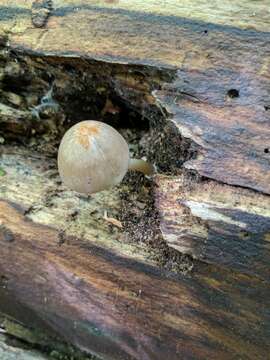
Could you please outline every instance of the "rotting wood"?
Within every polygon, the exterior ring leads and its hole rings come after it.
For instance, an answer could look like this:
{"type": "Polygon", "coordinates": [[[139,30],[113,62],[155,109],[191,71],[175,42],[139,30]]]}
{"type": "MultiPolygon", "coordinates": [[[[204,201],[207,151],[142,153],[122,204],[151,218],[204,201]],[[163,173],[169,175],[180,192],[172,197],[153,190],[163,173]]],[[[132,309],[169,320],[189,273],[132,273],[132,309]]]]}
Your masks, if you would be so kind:
{"type": "MultiPolygon", "coordinates": [[[[151,135],[164,138],[156,148],[161,152],[166,141],[170,154],[175,150],[169,143],[177,143],[172,169],[179,175],[170,179],[156,178],[159,185],[157,206],[161,214],[161,229],[168,244],[201,260],[196,262],[193,274],[186,278],[157,270],[155,261],[149,256],[147,247],[128,243],[118,229],[112,230],[94,211],[87,224],[87,211],[97,207],[103,211],[105,202],[109,202],[114,216],[119,206],[118,190],[86,201],[56,186],[52,168],[48,167],[46,156],[27,159],[27,150],[15,148],[23,154],[8,155],[6,146],[1,161],[4,176],[1,186],[2,209],[0,215],[2,220],[1,239],[3,250],[0,266],[3,284],[0,307],[20,318],[27,307],[37,325],[53,330],[74,344],[90,352],[95,351],[109,359],[118,358],[120,352],[124,359],[202,358],[227,359],[233,357],[266,359],[269,353],[269,330],[268,231],[269,151],[269,16],[267,1],[234,3],[225,0],[220,7],[208,1],[164,1],[161,8],[156,1],[133,1],[131,5],[121,1],[96,1],[90,4],[79,0],[54,2],[53,9],[40,28],[35,28],[31,18],[32,1],[27,0],[18,6],[17,2],[4,0],[0,7],[0,25],[7,41],[6,51],[34,63],[33,69],[38,72],[38,65],[51,70],[50,64],[67,64],[66,70],[53,72],[58,88],[72,88],[70,73],[85,64],[89,75],[95,66],[109,71],[105,84],[112,78],[118,98],[152,121],[151,135]],[[164,115],[168,114],[171,120],[156,127],[148,110],[157,111],[151,91],[158,88],[154,94],[164,115]],[[173,140],[162,134],[163,126],[173,126],[173,140]],[[189,170],[185,182],[176,167],[183,164],[189,170]],[[167,78],[174,76],[174,82],[163,87],[160,79],[163,72],[167,78]],[[234,252],[230,247],[234,226],[237,233],[234,252]],[[190,177],[191,171],[213,180],[190,177]],[[73,324],[78,320],[76,333],[65,324],[73,324]],[[238,214],[245,230],[239,229],[238,214]],[[254,218],[263,225],[259,230],[254,218]],[[201,209],[207,205],[207,217],[201,209]],[[15,305],[14,295],[21,301],[15,305]],[[169,203],[171,212],[164,208],[169,203]],[[147,67],[148,80],[144,81],[147,67]],[[23,235],[20,226],[26,231],[23,235]]],[[[7,92],[2,107],[5,114],[3,125],[11,137],[31,134],[31,128],[46,135],[48,127],[46,122],[34,123],[28,106],[19,105],[14,93],[7,92]],[[5,106],[6,101],[15,109],[27,112],[19,114],[28,121],[22,124],[14,112],[5,106]]],[[[50,90],[47,79],[31,89],[38,99],[50,90]]],[[[57,119],[59,123],[75,115],[66,107],[64,116],[57,119]]],[[[79,97],[85,97],[89,86],[79,93],[79,97]]],[[[158,168],[166,168],[159,157],[158,168]]],[[[55,138],[50,155],[55,153],[55,138]]],[[[83,107],[81,100],[76,110],[83,107]]],[[[82,77],[80,85],[88,79],[82,77]]]]}
{"type": "Polygon", "coordinates": [[[215,359],[217,355],[225,360],[232,354],[239,357],[264,359],[268,352],[269,316],[268,312],[270,289],[265,281],[198,263],[193,276],[173,275],[168,271],[157,269],[153,260],[147,256],[145,249],[123,242],[121,230],[111,232],[103,217],[102,208],[118,204],[115,200],[111,202],[112,196],[117,197],[117,191],[111,194],[97,194],[87,201],[57,185],[58,180],[52,166],[54,160],[25,149],[3,146],[1,166],[6,173],[1,180],[1,237],[0,271],[2,278],[0,309],[4,312],[35,327],[57,334],[80,348],[109,359],[139,359],[148,358],[163,359],[165,355],[173,359],[189,357],[215,359]],[[100,216],[91,213],[91,209],[100,209],[100,216]],[[94,234],[99,234],[99,238],[93,238],[94,234]],[[73,217],[76,208],[78,213],[73,217]]]}
{"type": "MultiPolygon", "coordinates": [[[[187,20],[180,15],[185,14],[185,7],[172,16],[175,6],[168,0],[164,18],[152,2],[145,7],[149,12],[149,16],[144,16],[142,12],[137,12],[140,1],[133,3],[133,9],[127,10],[119,1],[116,8],[105,1],[98,4],[88,5],[81,1],[60,2],[56,4],[45,29],[33,29],[29,23],[31,19],[28,15],[31,2],[26,0],[21,9],[21,14],[15,24],[8,17],[8,8],[2,17],[2,26],[9,35],[9,44],[13,48],[41,55],[98,59],[104,61],[133,63],[179,69],[174,83],[157,93],[157,98],[173,117],[173,121],[182,135],[198,145],[197,157],[184,164],[190,169],[194,169],[202,175],[227,183],[252,188],[269,194],[269,152],[268,139],[270,135],[269,122],[269,79],[267,75],[270,67],[269,58],[270,43],[264,16],[265,2],[250,8],[249,23],[241,25],[245,31],[224,25],[226,17],[221,17],[224,24],[207,24],[211,27],[206,32],[207,22],[187,20]],[[125,34],[120,31],[125,27],[125,34]],[[72,25],[79,22],[80,26],[72,25]]],[[[207,5],[204,1],[197,2],[205,11],[207,5]]],[[[239,5],[238,12],[248,9],[239,5]]],[[[209,5],[209,12],[214,9],[209,5]]]]}
{"type": "Polygon", "coordinates": [[[157,177],[156,182],[158,187],[156,191],[157,206],[160,210],[161,220],[161,230],[164,237],[170,246],[183,253],[189,254],[198,259],[255,276],[258,276],[267,281],[269,280],[270,272],[269,264],[270,260],[269,244],[270,236],[270,198],[250,190],[219,184],[213,181],[191,182],[188,176],[184,175],[177,177],[157,177]]]}
{"type": "MultiPolygon", "coordinates": [[[[157,97],[171,116],[171,119],[182,135],[197,144],[197,156],[184,164],[185,168],[194,170],[203,176],[228,184],[246,187],[270,194],[270,160],[269,156],[270,122],[270,112],[265,109],[270,100],[269,90],[270,80],[266,73],[260,74],[257,63],[253,66],[246,64],[245,71],[232,69],[232,67],[216,67],[212,69],[206,69],[190,71],[178,71],[176,82],[157,93],[157,97]]],[[[243,51],[243,56],[254,56],[250,48],[247,54],[243,51]]],[[[270,49],[270,42],[265,42],[266,52],[270,49]]],[[[236,50],[241,53],[240,43],[236,50]]],[[[255,53],[256,47],[252,51],[255,53]]]]}
{"type": "Polygon", "coordinates": [[[59,232],[51,228],[33,223],[25,218],[23,214],[9,203],[1,201],[1,271],[6,277],[5,286],[1,288],[1,307],[6,312],[21,319],[45,326],[81,348],[111,359],[163,359],[165,355],[173,359],[189,357],[214,359],[218,356],[225,359],[232,354],[239,357],[265,359],[269,351],[268,336],[269,332],[268,303],[270,289],[259,281],[255,281],[243,276],[239,278],[230,274],[216,273],[216,269],[209,268],[199,272],[192,278],[179,277],[171,278],[144,264],[119,257],[107,251],[103,251],[77,239],[67,238],[68,244],[58,246],[59,232]],[[21,301],[16,307],[4,306],[11,303],[13,296],[21,301]],[[13,235],[13,241],[5,241],[5,234],[9,230],[13,235]],[[264,303],[257,304],[257,291],[264,303]],[[246,301],[237,302],[244,296],[246,301]],[[241,336],[244,329],[245,339],[241,336]]]}

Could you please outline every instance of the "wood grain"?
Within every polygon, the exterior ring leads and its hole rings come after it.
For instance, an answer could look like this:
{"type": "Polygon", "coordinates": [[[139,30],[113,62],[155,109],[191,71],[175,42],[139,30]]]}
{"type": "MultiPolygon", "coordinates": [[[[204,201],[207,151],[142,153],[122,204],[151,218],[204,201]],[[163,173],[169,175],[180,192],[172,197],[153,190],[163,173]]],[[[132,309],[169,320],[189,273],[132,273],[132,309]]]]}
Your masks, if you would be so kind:
{"type": "Polygon", "coordinates": [[[1,167],[7,173],[1,177],[0,196],[0,241],[1,245],[0,260],[0,310],[27,324],[60,337],[87,352],[97,354],[106,359],[163,359],[166,355],[173,359],[185,358],[208,359],[230,359],[232,354],[237,357],[265,359],[269,350],[269,307],[270,289],[268,281],[202,263],[196,265],[192,275],[186,276],[159,269],[144,248],[125,241],[122,230],[117,229],[113,231],[99,213],[106,205],[111,211],[118,206],[117,191],[96,194],[89,199],[85,199],[59,185],[54,160],[24,148],[2,146],[1,167]],[[72,215],[77,208],[76,216],[72,215]]]}
{"type": "MultiPolygon", "coordinates": [[[[141,360],[178,359],[266,359],[269,355],[270,320],[269,315],[269,213],[270,173],[269,150],[270,127],[269,60],[270,49],[268,1],[221,2],[200,0],[191,1],[132,1],[106,1],[56,0],[38,28],[33,23],[33,1],[2,0],[0,7],[0,33],[6,44],[1,40],[0,65],[6,53],[27,58],[21,70],[31,67],[41,79],[46,78],[40,69],[47,66],[60,88],[72,89],[71,75],[74,68],[93,74],[93,67],[106,69],[106,83],[111,77],[118,98],[149,120],[152,133],[162,131],[162,126],[156,127],[156,120],[175,129],[174,136],[185,144],[184,155],[180,150],[173,155],[187,171],[178,168],[176,177],[157,176],[156,206],[160,214],[161,230],[169,246],[196,259],[194,272],[188,276],[178,275],[157,267],[146,246],[127,242],[119,229],[111,229],[101,215],[109,206],[112,215],[118,214],[120,206],[119,188],[90,199],[77,196],[58,185],[54,160],[21,147],[1,147],[1,165],[4,170],[0,186],[0,244],[0,310],[57,335],[88,352],[97,354],[106,359],[136,359],[141,360]],[[134,93],[149,100],[154,110],[163,112],[163,119],[154,119],[132,100],[134,93]],[[146,68],[150,77],[146,83],[126,74],[146,68]],[[153,78],[158,71],[166,75],[169,85],[153,78]],[[67,76],[52,67],[70,65],[67,76]],[[132,82],[139,91],[125,95],[132,82]]],[[[33,121],[17,102],[13,94],[8,94],[0,105],[2,126],[11,133],[27,136],[33,121]],[[12,96],[12,105],[5,104],[8,96],[12,96]]],[[[38,100],[49,88],[44,80],[38,87],[38,100]]],[[[0,82],[6,76],[0,68],[0,82]]]]}
{"type": "Polygon", "coordinates": [[[56,2],[45,29],[34,28],[31,24],[30,1],[26,1],[21,7],[6,6],[1,16],[2,27],[9,36],[9,45],[14,49],[31,52],[41,56],[51,56],[85,58],[118,63],[149,65],[177,70],[175,82],[156,94],[157,100],[169,113],[181,136],[188,139],[198,146],[197,157],[185,163],[185,167],[196,171],[201,175],[229,184],[251,188],[269,194],[270,190],[269,142],[270,130],[269,60],[270,44],[267,22],[270,18],[264,1],[231,5],[226,1],[220,10],[205,1],[197,1],[192,5],[176,6],[175,1],[166,1],[167,7],[158,7],[154,1],[145,4],[141,1],[137,1],[127,8],[124,2],[109,3],[105,1],[87,3],[75,0],[67,2],[60,1],[56,2]],[[198,10],[192,13],[197,4],[198,10]],[[230,16],[226,15],[230,9],[230,16]]]}
{"type": "MultiPolygon", "coordinates": [[[[12,315],[15,309],[13,298],[19,300],[17,310],[25,308],[31,310],[31,319],[38,320],[67,340],[81,348],[109,359],[161,359],[168,356],[172,359],[187,358],[206,359],[228,359],[231,355],[239,357],[265,359],[270,349],[268,341],[269,327],[269,315],[267,311],[269,304],[269,287],[243,276],[241,278],[214,274],[216,270],[210,268],[189,278],[171,278],[151,267],[116,256],[79,239],[69,238],[67,244],[59,246],[59,232],[51,228],[31,222],[16,207],[4,201],[0,201],[1,238],[0,273],[6,284],[1,287],[2,298],[9,301],[9,309],[4,309],[12,315]],[[257,295],[258,291],[265,303],[257,304],[257,295]]],[[[3,301],[0,301],[0,309],[4,307],[3,301]]],[[[25,319],[22,313],[19,318],[25,319]]]]}
{"type": "Polygon", "coordinates": [[[269,246],[270,232],[270,198],[252,191],[224,185],[211,181],[191,183],[186,175],[178,177],[158,177],[156,180],[158,187],[156,192],[157,206],[160,210],[161,220],[161,229],[164,237],[170,246],[183,253],[189,254],[203,261],[222,266],[254,276],[258,276],[268,281],[270,274],[269,264],[270,258],[269,246]]]}
{"type": "MultiPolygon", "coordinates": [[[[239,28],[245,29],[244,37],[247,43],[251,37],[255,48],[259,37],[255,31],[265,32],[265,42],[269,28],[268,4],[267,0],[254,3],[249,1],[233,4],[228,0],[224,2],[222,6],[216,6],[216,2],[209,2],[205,0],[196,0],[191,3],[187,0],[183,1],[166,0],[161,3],[151,0],[145,2],[141,0],[132,1],[132,4],[121,1],[110,3],[106,1],[61,0],[55,1],[46,28],[35,28],[31,21],[31,12],[32,0],[25,0],[20,5],[14,0],[2,0],[1,25],[10,35],[11,46],[15,44],[38,52],[50,54],[62,52],[63,56],[79,56],[83,55],[102,60],[171,65],[179,66],[184,63],[195,62],[210,63],[230,49],[234,50],[229,61],[233,64],[235,51],[233,37],[242,37],[239,28]],[[217,52],[211,50],[222,42],[224,46],[217,52]],[[211,58],[206,55],[210,49],[211,58]],[[226,41],[226,38],[233,41],[226,41]]],[[[236,61],[244,63],[248,57],[239,56],[236,61]]],[[[260,57],[260,53],[265,52],[263,48],[258,47],[258,53],[256,57],[260,57]]]]}
{"type": "MultiPolygon", "coordinates": [[[[158,94],[157,98],[173,117],[173,121],[177,126],[181,135],[196,143],[199,147],[197,158],[184,165],[190,169],[194,169],[202,175],[227,183],[252,188],[270,194],[269,161],[270,114],[268,110],[270,101],[268,72],[270,65],[269,61],[270,41],[265,26],[263,32],[247,29],[243,30],[217,23],[211,25],[203,20],[183,17],[183,10],[173,15],[174,5],[168,0],[169,10],[163,10],[164,14],[151,1],[144,11],[138,12],[139,1],[128,10],[120,1],[113,5],[103,2],[89,4],[79,1],[57,2],[51,15],[46,29],[32,28],[29,24],[31,17],[29,13],[30,2],[26,1],[22,8],[6,7],[2,17],[2,27],[6,29],[12,25],[12,29],[7,30],[11,47],[24,49],[42,55],[50,55],[84,57],[106,61],[112,61],[180,68],[174,83],[158,94]],[[10,21],[17,18],[16,24],[10,21]]],[[[254,14],[259,9],[260,16],[250,16],[249,21],[253,24],[260,24],[265,21],[262,12],[265,6],[262,2],[254,7],[254,14]]],[[[206,11],[206,2],[200,3],[206,11]]],[[[213,9],[209,4],[210,15],[213,9]]]]}
{"type": "MultiPolygon", "coordinates": [[[[217,180],[228,184],[246,187],[270,194],[270,113],[267,108],[270,101],[269,91],[270,79],[266,74],[260,74],[246,63],[245,70],[236,71],[226,66],[209,70],[178,71],[177,78],[173,85],[166,86],[164,90],[157,93],[158,99],[171,115],[171,119],[183,137],[190,139],[197,145],[197,155],[184,164],[185,168],[194,170],[203,176],[217,180]]],[[[237,51],[241,52],[241,44],[237,45],[237,51]]],[[[270,43],[265,47],[266,51],[270,50],[270,43]]]]}

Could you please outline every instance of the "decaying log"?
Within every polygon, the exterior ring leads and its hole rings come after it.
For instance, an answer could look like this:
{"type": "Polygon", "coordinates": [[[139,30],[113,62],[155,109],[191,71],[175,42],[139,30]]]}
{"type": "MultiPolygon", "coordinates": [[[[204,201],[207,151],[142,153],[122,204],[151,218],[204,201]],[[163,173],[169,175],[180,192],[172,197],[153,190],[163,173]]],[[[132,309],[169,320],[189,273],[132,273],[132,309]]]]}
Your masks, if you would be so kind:
{"type": "Polygon", "coordinates": [[[1,221],[1,310],[14,316],[20,320],[57,333],[82,349],[94,352],[109,358],[162,358],[166,355],[176,359],[180,356],[193,356],[197,358],[215,358],[217,354],[224,357],[230,354],[255,354],[259,352],[264,356],[268,350],[267,339],[268,328],[267,315],[269,288],[261,281],[220,271],[213,267],[201,266],[192,277],[177,276],[155,268],[153,261],[146,259],[145,249],[123,242],[121,230],[112,232],[101,215],[105,207],[113,212],[119,189],[106,194],[101,193],[87,200],[58,186],[58,178],[53,174],[54,160],[30,151],[4,146],[2,150],[1,166],[6,172],[1,181],[1,221]],[[257,303],[258,295],[264,299],[265,304],[257,303]],[[245,339],[241,338],[243,329],[247,331],[245,339]],[[265,326],[261,326],[262,320],[266,321],[265,326]],[[245,297],[244,303],[238,300],[245,297]],[[93,234],[99,235],[98,240],[93,234]],[[24,204],[24,208],[17,207],[24,204]]]}
{"type": "Polygon", "coordinates": [[[0,176],[0,311],[32,327],[56,336],[87,352],[109,359],[157,360],[162,359],[265,359],[269,357],[270,314],[269,256],[270,112],[270,45],[268,1],[236,3],[226,0],[218,8],[207,0],[181,1],[165,0],[161,5],[154,1],[96,1],[86,2],[81,0],[29,1],[2,0],[0,7],[0,136],[1,143],[0,176]],[[118,127],[133,127],[132,145],[141,138],[142,150],[156,163],[158,172],[152,183],[135,176],[114,189],[90,197],[78,195],[64,188],[58,178],[55,159],[59,138],[68,126],[87,117],[106,120],[118,127]]]}
{"type": "Polygon", "coordinates": [[[2,279],[1,294],[1,310],[19,319],[57,334],[81,348],[112,359],[148,359],[169,356],[173,359],[194,357],[200,359],[230,358],[231,354],[248,358],[266,358],[269,351],[269,288],[264,281],[235,273],[219,270],[215,267],[199,265],[192,277],[178,276],[157,269],[150,261],[146,263],[138,258],[140,251],[130,248],[130,253],[123,249],[119,231],[111,235],[111,242],[121,241],[118,248],[106,243],[102,248],[93,242],[93,228],[83,220],[97,202],[107,201],[104,197],[95,196],[81,208],[74,226],[81,224],[81,230],[85,232],[84,237],[69,236],[74,232],[71,222],[65,232],[63,241],[63,219],[67,213],[71,214],[79,201],[84,202],[75,194],[60,189],[50,194],[51,207],[43,206],[45,194],[57,187],[53,178],[48,179],[49,158],[31,158],[27,152],[23,155],[5,153],[1,164],[7,172],[2,181],[1,202],[1,252],[0,259],[2,279]],[[18,204],[27,204],[26,209],[18,208],[18,204]],[[29,209],[31,201],[37,206],[29,209]],[[53,224],[54,228],[39,223],[53,224]],[[16,170],[22,174],[19,180],[16,170]],[[24,185],[24,191],[17,188],[24,185]]]}

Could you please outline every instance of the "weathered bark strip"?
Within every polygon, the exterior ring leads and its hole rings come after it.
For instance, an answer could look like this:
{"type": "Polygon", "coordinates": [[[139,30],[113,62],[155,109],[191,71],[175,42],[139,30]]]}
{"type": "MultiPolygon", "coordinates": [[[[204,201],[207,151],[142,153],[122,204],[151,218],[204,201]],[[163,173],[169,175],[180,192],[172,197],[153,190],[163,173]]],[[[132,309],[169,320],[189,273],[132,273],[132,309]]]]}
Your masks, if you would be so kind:
{"type": "Polygon", "coordinates": [[[169,245],[183,253],[189,254],[198,259],[255,276],[259,276],[269,282],[270,275],[270,249],[269,245],[270,235],[270,198],[254,191],[228,186],[211,181],[191,183],[187,174],[180,177],[157,177],[157,206],[160,210],[161,218],[161,229],[164,237],[169,245]]]}

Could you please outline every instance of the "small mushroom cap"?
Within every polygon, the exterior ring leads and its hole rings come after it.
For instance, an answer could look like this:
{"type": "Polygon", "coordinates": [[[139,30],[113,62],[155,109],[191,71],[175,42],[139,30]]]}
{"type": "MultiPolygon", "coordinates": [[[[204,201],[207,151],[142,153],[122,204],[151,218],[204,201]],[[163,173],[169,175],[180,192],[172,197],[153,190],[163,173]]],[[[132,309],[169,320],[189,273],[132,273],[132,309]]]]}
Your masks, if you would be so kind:
{"type": "Polygon", "coordinates": [[[60,144],[58,154],[58,169],[62,180],[65,185],[71,189],[81,193],[86,193],[90,194],[107,189],[121,182],[128,169],[129,163],[129,150],[128,145],[124,138],[113,128],[107,124],[98,121],[88,120],[76,124],[69,129],[65,134],[60,144]]]}

